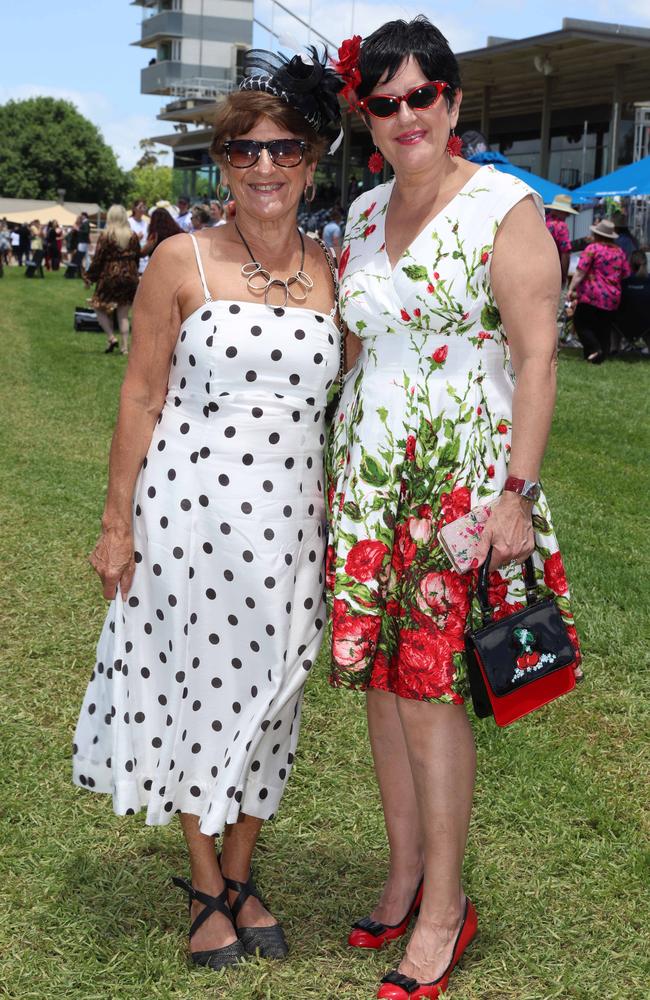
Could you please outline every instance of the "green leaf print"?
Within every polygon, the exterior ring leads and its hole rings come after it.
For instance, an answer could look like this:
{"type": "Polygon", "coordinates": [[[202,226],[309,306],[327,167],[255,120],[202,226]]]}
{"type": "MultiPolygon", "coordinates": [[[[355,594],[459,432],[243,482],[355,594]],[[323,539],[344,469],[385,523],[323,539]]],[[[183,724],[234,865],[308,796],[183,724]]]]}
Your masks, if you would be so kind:
{"type": "Polygon", "coordinates": [[[362,515],[358,504],[351,501],[349,501],[344,504],[343,511],[352,521],[362,521],[362,515]]]}
{"type": "Polygon", "coordinates": [[[376,411],[379,418],[384,425],[387,419],[388,413],[387,409],[383,407],[378,407],[376,411]]]}
{"type": "Polygon", "coordinates": [[[501,320],[499,311],[496,306],[486,303],[481,312],[481,324],[485,330],[496,330],[500,325],[501,320]]]}
{"type": "Polygon", "coordinates": [[[362,479],[367,483],[374,486],[379,487],[385,486],[389,481],[390,476],[387,470],[383,468],[376,458],[362,450],[363,454],[362,460],[360,466],[360,474],[362,479]]]}
{"type": "Polygon", "coordinates": [[[413,265],[409,265],[402,268],[407,277],[414,281],[424,281],[428,280],[428,269],[424,266],[415,264],[413,265]]]}
{"type": "Polygon", "coordinates": [[[542,534],[546,535],[551,533],[551,528],[547,520],[541,516],[533,513],[532,520],[534,530],[542,534]]]}

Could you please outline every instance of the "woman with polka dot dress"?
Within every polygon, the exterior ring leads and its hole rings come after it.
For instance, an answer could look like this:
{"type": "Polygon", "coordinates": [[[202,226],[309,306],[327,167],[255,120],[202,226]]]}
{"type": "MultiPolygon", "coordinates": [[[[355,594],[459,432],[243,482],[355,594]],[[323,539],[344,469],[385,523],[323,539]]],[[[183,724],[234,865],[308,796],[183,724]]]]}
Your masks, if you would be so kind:
{"type": "Polygon", "coordinates": [[[251,857],[262,823],[276,812],[292,767],[298,739],[303,688],[322,639],[324,529],[323,458],[325,406],[339,373],[340,349],[332,266],[326,250],[297,230],[297,209],[339,117],[338,80],[314,50],[312,62],[251,52],[242,88],[223,101],[217,116],[212,152],[237,203],[237,224],[171,237],[160,246],[143,277],[135,303],[133,343],[111,450],[109,483],[100,539],[90,559],[111,602],[75,734],[74,781],[84,788],[111,794],[116,814],[133,814],[145,807],[147,824],[163,825],[178,812],[190,855],[191,882],[173,879],[190,897],[192,962],[216,969],[254,953],[279,959],[288,953],[283,931],[259,897],[250,876],[251,857]],[[220,855],[215,852],[215,836],[223,833],[220,855]]]}

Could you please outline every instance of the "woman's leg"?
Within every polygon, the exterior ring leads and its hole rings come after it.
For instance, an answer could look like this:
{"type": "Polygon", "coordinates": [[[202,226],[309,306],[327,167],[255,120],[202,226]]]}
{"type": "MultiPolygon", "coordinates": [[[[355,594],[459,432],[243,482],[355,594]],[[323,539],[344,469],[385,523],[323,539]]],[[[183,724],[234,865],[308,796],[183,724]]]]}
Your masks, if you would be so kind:
{"type": "Polygon", "coordinates": [[[583,353],[585,360],[592,360],[598,356],[601,352],[600,342],[596,332],[598,321],[594,314],[600,311],[585,303],[579,303],[575,311],[573,319],[575,330],[583,348],[583,353]]]}
{"type": "Polygon", "coordinates": [[[463,915],[462,869],[472,805],[476,760],[473,734],[464,706],[426,703],[397,698],[398,710],[403,729],[418,806],[424,849],[425,882],[423,899],[417,923],[400,967],[401,971],[421,982],[429,982],[439,977],[449,963],[453,946],[463,915]]]}
{"type": "Polygon", "coordinates": [[[398,923],[408,911],[423,870],[423,854],[416,796],[406,744],[399,715],[397,695],[371,688],[367,693],[367,712],[369,736],[382,803],[390,851],[390,869],[379,903],[372,912],[371,918],[388,925],[398,923]]]}
{"type": "MultiPolygon", "coordinates": [[[[191,814],[181,814],[181,823],[188,850],[191,870],[191,880],[193,887],[211,896],[218,896],[225,888],[215,849],[215,838],[201,833],[199,829],[199,818],[191,814]]],[[[195,933],[190,942],[191,951],[207,951],[223,947],[234,942],[237,937],[231,922],[222,914],[217,912],[212,914],[195,933]]],[[[204,907],[202,903],[193,900],[191,914],[191,923],[201,913],[204,907]]]]}
{"type": "Polygon", "coordinates": [[[129,345],[129,305],[119,305],[117,308],[117,315],[120,334],[121,347],[121,351],[124,355],[128,353],[129,345]]]}
{"type": "Polygon", "coordinates": [[[100,309],[95,309],[97,319],[102,329],[106,333],[108,340],[108,346],[115,341],[113,330],[113,324],[111,316],[104,310],[100,309]]]}
{"type": "MultiPolygon", "coordinates": [[[[257,840],[263,824],[263,820],[241,813],[237,823],[227,825],[224,833],[221,866],[224,876],[245,883],[250,878],[252,857],[257,840]]],[[[237,925],[241,927],[254,927],[271,926],[277,922],[260,901],[254,897],[249,897],[244,904],[237,916],[237,925]]],[[[229,889],[229,903],[233,905],[238,893],[229,889]]]]}

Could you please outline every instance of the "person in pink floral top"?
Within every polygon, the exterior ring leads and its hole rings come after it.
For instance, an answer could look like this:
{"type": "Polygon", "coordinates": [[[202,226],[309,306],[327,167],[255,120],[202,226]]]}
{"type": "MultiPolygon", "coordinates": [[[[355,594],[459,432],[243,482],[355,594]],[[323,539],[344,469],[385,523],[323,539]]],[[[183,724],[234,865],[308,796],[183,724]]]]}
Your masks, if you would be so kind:
{"type": "Polygon", "coordinates": [[[624,251],[616,245],[617,235],[613,222],[605,219],[590,228],[594,236],[594,241],[586,247],[581,256],[569,289],[569,298],[577,303],[573,317],[576,332],[582,344],[585,359],[592,363],[599,364],[607,357],[610,348],[612,317],[620,304],[623,280],[630,275],[630,266],[624,251]]]}
{"type": "Polygon", "coordinates": [[[546,225],[556,245],[560,259],[562,280],[563,287],[567,279],[572,245],[566,220],[568,215],[574,215],[579,214],[572,208],[570,195],[557,194],[551,203],[544,206],[547,211],[546,225]]]}
{"type": "Polygon", "coordinates": [[[556,373],[556,313],[560,288],[559,257],[545,225],[540,197],[519,179],[458,158],[453,134],[462,98],[457,60],[438,29],[422,16],[409,23],[399,20],[383,25],[355,50],[354,39],[344,43],[338,55],[375,144],[394,169],[395,179],[361,195],[350,207],[340,262],[339,312],[361,351],[347,375],[331,428],[326,457],[330,530],[326,579],[332,626],[331,676],[334,686],[365,691],[370,739],[391,853],[389,875],[372,913],[355,924],[348,940],[352,948],[375,948],[404,934],[418,905],[420,914],[399,968],[385,975],[377,997],[395,1000],[436,997],[445,990],[451,970],[477,930],[476,911],[462,889],[461,874],[473,797],[476,750],[464,703],[468,690],[464,634],[475,610],[475,572],[456,573],[438,543],[438,531],[480,503],[493,502],[477,558],[477,566],[493,547],[489,592],[497,617],[507,616],[526,604],[520,563],[532,554],[539,586],[555,597],[577,647],[565,572],[546,500],[541,490],[528,500],[512,490],[509,475],[537,482],[552,418],[556,373]]]}

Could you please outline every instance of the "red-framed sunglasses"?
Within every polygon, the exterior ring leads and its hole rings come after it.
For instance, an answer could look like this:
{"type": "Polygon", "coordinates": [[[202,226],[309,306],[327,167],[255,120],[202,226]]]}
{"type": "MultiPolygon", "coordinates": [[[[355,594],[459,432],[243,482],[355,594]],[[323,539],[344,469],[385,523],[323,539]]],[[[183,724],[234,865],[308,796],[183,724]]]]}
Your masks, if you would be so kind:
{"type": "Polygon", "coordinates": [[[377,94],[359,100],[355,110],[366,111],[376,118],[383,119],[389,118],[398,113],[402,100],[413,110],[425,110],[431,108],[437,103],[444,90],[450,88],[447,82],[438,80],[425,83],[411,89],[405,94],[400,96],[377,94]]]}

